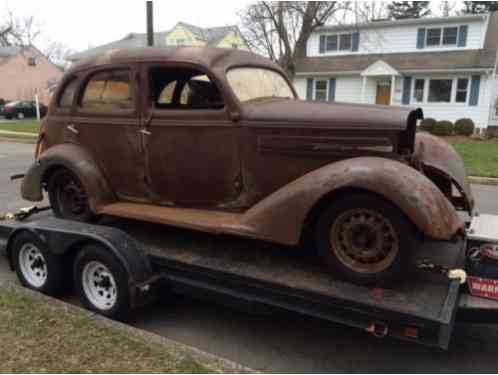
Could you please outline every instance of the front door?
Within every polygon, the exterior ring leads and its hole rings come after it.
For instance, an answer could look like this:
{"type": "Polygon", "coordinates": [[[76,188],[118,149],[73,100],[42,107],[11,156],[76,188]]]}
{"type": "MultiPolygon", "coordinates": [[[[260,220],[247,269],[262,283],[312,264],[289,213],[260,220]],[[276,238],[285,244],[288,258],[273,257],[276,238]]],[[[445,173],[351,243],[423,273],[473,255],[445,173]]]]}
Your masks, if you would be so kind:
{"type": "Polygon", "coordinates": [[[148,200],[148,196],[144,182],[144,162],[142,146],[140,142],[139,127],[139,102],[137,98],[137,80],[133,78],[137,72],[132,66],[115,66],[93,71],[86,76],[77,100],[75,113],[72,119],[72,126],[78,142],[92,154],[119,199],[142,202],[148,200]]]}
{"type": "Polygon", "coordinates": [[[213,207],[232,201],[238,194],[240,168],[238,140],[239,128],[230,118],[229,113],[222,96],[215,83],[203,72],[197,69],[168,65],[143,65],[142,76],[148,84],[148,92],[143,119],[142,130],[146,154],[147,183],[154,200],[161,204],[186,206],[191,205],[213,207]]]}
{"type": "Polygon", "coordinates": [[[391,85],[389,81],[380,81],[377,83],[376,104],[385,105],[390,105],[391,101],[391,85]]]}

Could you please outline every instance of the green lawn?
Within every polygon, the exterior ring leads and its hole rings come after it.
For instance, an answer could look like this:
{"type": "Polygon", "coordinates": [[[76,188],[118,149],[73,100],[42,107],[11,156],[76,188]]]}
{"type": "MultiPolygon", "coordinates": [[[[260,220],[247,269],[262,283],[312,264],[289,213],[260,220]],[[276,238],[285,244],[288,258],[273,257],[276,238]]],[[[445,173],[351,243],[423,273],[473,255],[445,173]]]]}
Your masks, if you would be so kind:
{"type": "Polygon", "coordinates": [[[162,345],[150,343],[139,337],[122,332],[78,311],[66,310],[35,298],[27,293],[6,287],[0,287],[0,373],[80,373],[84,372],[99,373],[200,373],[211,372],[207,368],[191,359],[180,356],[162,345]]]}
{"type": "Polygon", "coordinates": [[[448,137],[446,139],[457,151],[463,158],[466,169],[468,175],[472,176],[489,177],[498,177],[498,139],[494,139],[485,141],[475,140],[458,137],[448,137]]]}
{"type": "Polygon", "coordinates": [[[40,125],[40,122],[36,120],[7,120],[0,122],[0,131],[2,130],[19,132],[34,133],[38,133],[40,125]]]}

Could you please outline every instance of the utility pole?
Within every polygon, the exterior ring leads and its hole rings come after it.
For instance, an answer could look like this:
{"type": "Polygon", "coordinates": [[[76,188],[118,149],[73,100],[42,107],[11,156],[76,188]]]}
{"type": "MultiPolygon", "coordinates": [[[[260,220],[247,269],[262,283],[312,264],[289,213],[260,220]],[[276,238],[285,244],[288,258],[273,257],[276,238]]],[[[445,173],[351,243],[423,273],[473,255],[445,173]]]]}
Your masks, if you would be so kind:
{"type": "Polygon", "coordinates": [[[147,45],[149,46],[153,46],[154,44],[154,40],[153,19],[153,1],[148,0],[146,3],[146,15],[147,35],[147,45]]]}

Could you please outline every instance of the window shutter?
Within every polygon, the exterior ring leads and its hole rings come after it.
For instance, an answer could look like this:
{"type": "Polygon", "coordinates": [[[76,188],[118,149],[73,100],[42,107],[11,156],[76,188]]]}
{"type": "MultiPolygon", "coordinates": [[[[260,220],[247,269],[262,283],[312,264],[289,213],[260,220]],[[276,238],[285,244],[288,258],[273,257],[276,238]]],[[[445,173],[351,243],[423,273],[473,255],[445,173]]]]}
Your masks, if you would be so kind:
{"type": "Polygon", "coordinates": [[[359,39],[360,35],[358,31],[352,34],[352,51],[358,51],[359,47],[359,39]]]}
{"type": "Polygon", "coordinates": [[[411,85],[412,77],[408,76],[405,76],[403,82],[403,87],[402,104],[410,104],[410,99],[411,85]]]}
{"type": "Polygon", "coordinates": [[[464,47],[466,46],[468,30],[468,26],[467,25],[463,25],[459,27],[458,42],[458,47],[464,47]]]}
{"type": "Polygon", "coordinates": [[[320,35],[319,44],[319,53],[321,53],[321,54],[325,52],[326,36],[324,35],[320,35]]]}
{"type": "Polygon", "coordinates": [[[479,101],[480,81],[480,76],[478,75],[474,75],[476,76],[472,76],[470,92],[469,105],[472,106],[477,106],[479,101]]]}
{"type": "Polygon", "coordinates": [[[426,29],[424,28],[419,28],[417,32],[417,49],[423,49],[425,46],[425,41],[426,29]]]}
{"type": "Polygon", "coordinates": [[[331,78],[329,79],[328,94],[328,101],[335,101],[336,82],[336,80],[335,78],[331,78]]]}
{"type": "Polygon", "coordinates": [[[308,78],[307,81],[306,98],[308,100],[312,100],[313,98],[313,78],[308,78]]]}

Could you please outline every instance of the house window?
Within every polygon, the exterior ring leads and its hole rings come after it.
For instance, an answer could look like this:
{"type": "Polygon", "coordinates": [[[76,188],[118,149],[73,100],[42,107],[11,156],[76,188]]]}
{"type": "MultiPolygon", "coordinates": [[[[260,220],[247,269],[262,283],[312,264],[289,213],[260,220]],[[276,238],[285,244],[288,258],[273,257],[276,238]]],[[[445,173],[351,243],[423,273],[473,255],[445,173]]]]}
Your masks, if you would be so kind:
{"type": "Polygon", "coordinates": [[[232,48],[237,49],[239,48],[239,45],[235,43],[233,43],[232,46],[232,48]]]}
{"type": "Polygon", "coordinates": [[[448,27],[443,29],[443,37],[442,44],[445,45],[456,45],[457,43],[458,28],[456,27],[448,27]]]}
{"type": "Polygon", "coordinates": [[[28,66],[36,66],[36,58],[34,57],[29,57],[28,60],[28,66]]]}
{"type": "Polygon", "coordinates": [[[468,78],[460,78],[457,80],[457,84],[456,95],[455,101],[459,103],[466,103],[467,101],[468,92],[469,80],[468,78]]]}
{"type": "Polygon", "coordinates": [[[431,28],[427,29],[426,46],[431,47],[452,46],[457,44],[458,32],[458,27],[447,27],[445,28],[431,28]]]}
{"type": "Polygon", "coordinates": [[[352,48],[352,35],[350,34],[341,34],[339,40],[340,40],[339,47],[340,50],[351,50],[352,48]]]}
{"type": "Polygon", "coordinates": [[[454,80],[448,79],[431,79],[429,82],[429,89],[428,102],[451,102],[452,84],[454,80]]]}
{"type": "Polygon", "coordinates": [[[413,98],[415,102],[423,102],[424,98],[425,80],[426,79],[416,79],[415,82],[414,87],[413,98]]]}
{"type": "Polygon", "coordinates": [[[327,101],[328,84],[328,80],[317,80],[315,83],[315,100],[320,101],[327,101]]]}
{"type": "Polygon", "coordinates": [[[326,51],[352,51],[352,34],[348,34],[332,35],[327,35],[326,39],[325,48],[326,51]]]}
{"type": "Polygon", "coordinates": [[[326,50],[329,51],[337,51],[338,47],[338,36],[336,35],[328,35],[326,39],[326,50]]]}
{"type": "Polygon", "coordinates": [[[179,39],[176,39],[176,45],[181,46],[185,45],[185,39],[183,38],[179,39]]]}

